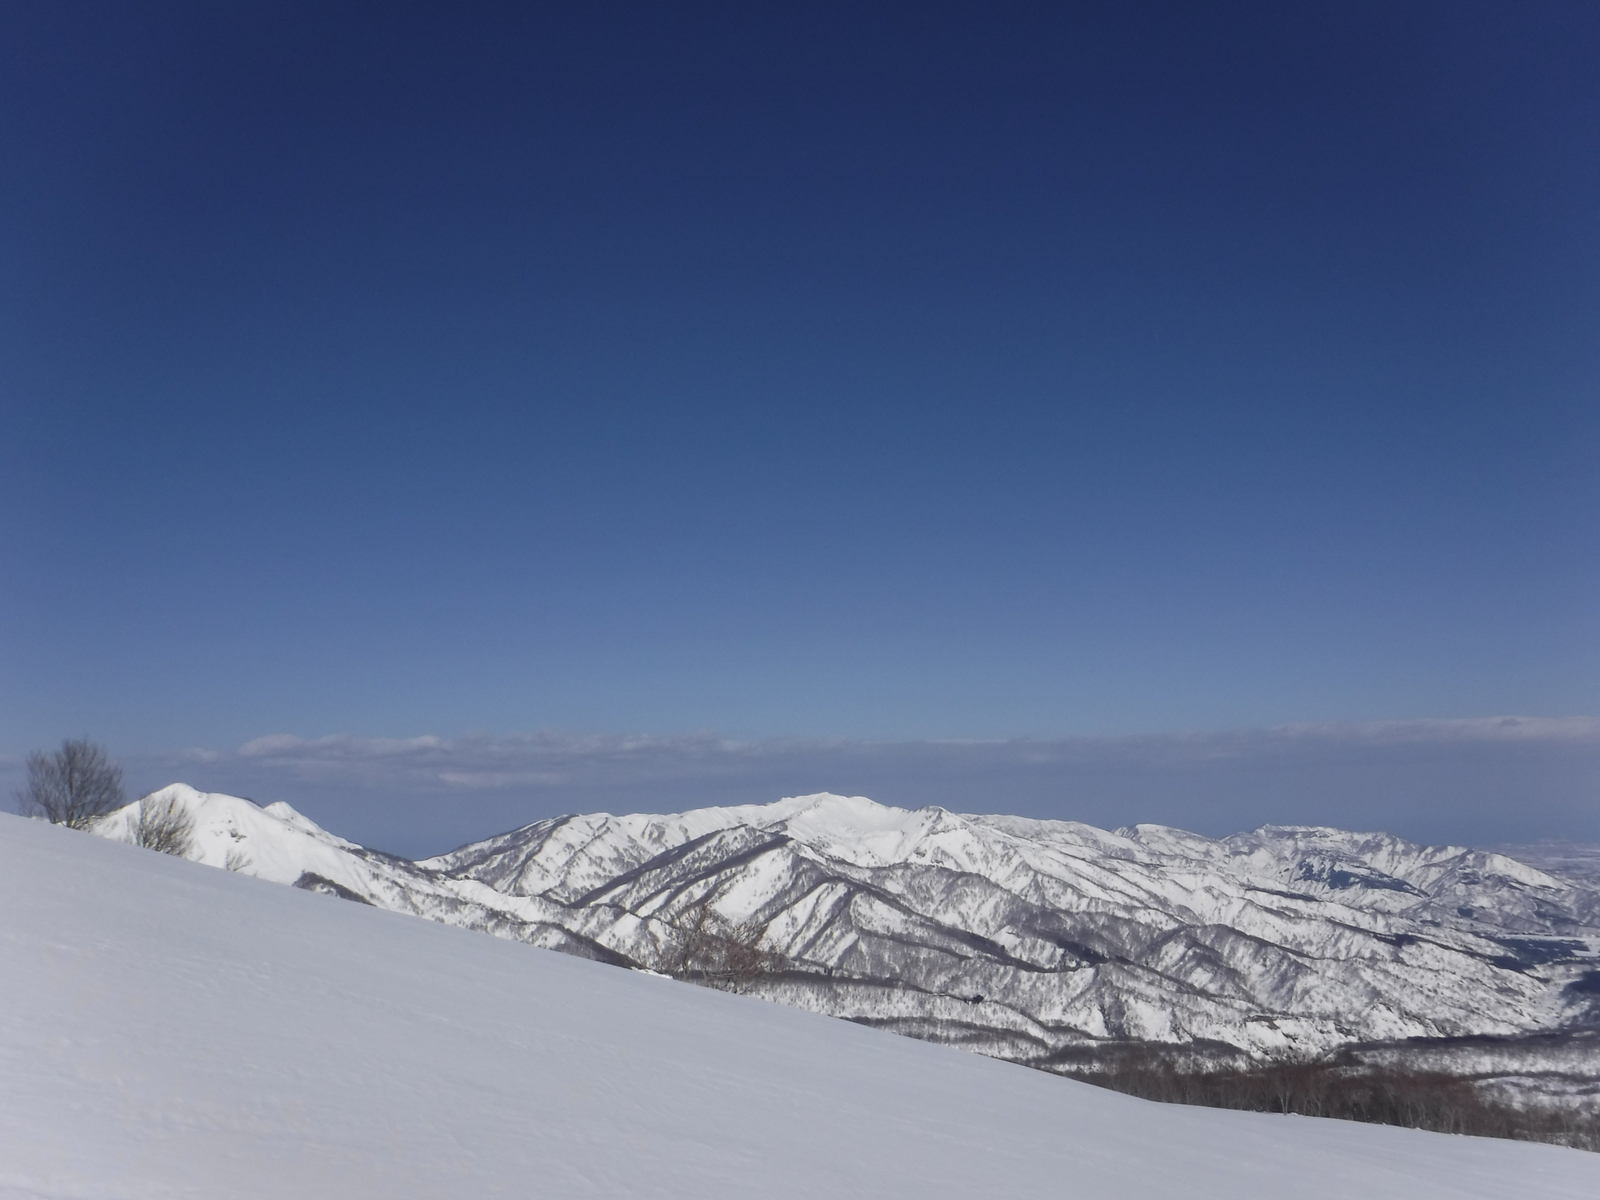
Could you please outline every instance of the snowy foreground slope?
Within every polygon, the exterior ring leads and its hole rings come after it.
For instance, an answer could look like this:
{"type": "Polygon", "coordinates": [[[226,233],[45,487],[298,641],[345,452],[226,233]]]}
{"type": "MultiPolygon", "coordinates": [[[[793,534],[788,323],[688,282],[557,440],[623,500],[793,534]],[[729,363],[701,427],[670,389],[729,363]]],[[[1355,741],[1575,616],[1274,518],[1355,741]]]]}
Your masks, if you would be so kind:
{"type": "MultiPolygon", "coordinates": [[[[743,928],[782,963],[747,986],[783,1003],[1038,1065],[1068,1066],[1109,1046],[1140,1040],[1273,1056],[1411,1039],[1573,1037],[1574,1053],[1595,1057],[1600,1004],[1600,891],[1491,853],[1329,829],[1270,827],[1218,841],[1150,824],[1112,832],[1074,823],[891,808],[860,797],[806,796],[758,806],[702,809],[675,815],[555,817],[417,864],[367,850],[325,832],[284,804],[267,806],[175,785],[156,795],[180,802],[198,821],[194,858],[272,879],[621,965],[668,969],[702,907],[743,928]]],[[[132,805],[98,831],[122,839],[138,812],[132,805]]],[[[1567,1070],[1575,1088],[1600,1075],[1588,1063],[1567,1070]]]]}
{"type": "Polygon", "coordinates": [[[1340,1122],[1161,1105],[742,996],[698,988],[302,892],[11,816],[0,816],[0,974],[7,994],[0,1048],[0,1199],[143,1200],[147,1198],[720,1197],[1000,1197],[1395,1200],[1465,1197],[1593,1198],[1600,1176],[1595,1155],[1563,1148],[1340,1122]]]}

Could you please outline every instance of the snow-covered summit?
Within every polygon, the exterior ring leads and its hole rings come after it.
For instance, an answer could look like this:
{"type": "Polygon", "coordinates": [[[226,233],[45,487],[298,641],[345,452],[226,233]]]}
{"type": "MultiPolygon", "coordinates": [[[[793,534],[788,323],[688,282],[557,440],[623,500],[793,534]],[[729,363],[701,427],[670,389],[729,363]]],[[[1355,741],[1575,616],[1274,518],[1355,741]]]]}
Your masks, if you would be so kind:
{"type": "Polygon", "coordinates": [[[861,796],[849,797],[823,793],[788,799],[767,806],[751,806],[746,821],[753,826],[782,833],[824,853],[861,866],[883,866],[912,859],[928,838],[960,821],[941,808],[931,807],[909,810],[883,805],[861,796]]]}
{"type": "Polygon", "coordinates": [[[363,848],[327,832],[281,800],[262,808],[249,800],[220,793],[206,793],[176,782],[126,806],[103,821],[95,831],[114,840],[130,840],[144,806],[176,803],[193,821],[192,847],[186,857],[210,866],[223,867],[281,883],[293,883],[306,871],[322,868],[336,876],[342,873],[352,853],[363,848]]]}

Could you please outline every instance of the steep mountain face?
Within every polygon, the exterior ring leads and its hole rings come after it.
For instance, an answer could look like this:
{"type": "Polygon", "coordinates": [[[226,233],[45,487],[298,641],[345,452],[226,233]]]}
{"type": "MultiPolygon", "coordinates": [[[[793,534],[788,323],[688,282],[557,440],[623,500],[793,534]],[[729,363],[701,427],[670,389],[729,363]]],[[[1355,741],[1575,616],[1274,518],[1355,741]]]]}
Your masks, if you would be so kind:
{"type": "MultiPolygon", "coordinates": [[[[193,859],[620,965],[669,970],[709,913],[761,954],[740,986],[781,1002],[1044,1066],[1120,1039],[1203,1045],[1261,1054],[1320,1052],[1342,1045],[1419,1038],[1507,1037],[1600,1025],[1600,892],[1499,854],[1322,828],[1268,827],[1218,841],[1150,824],[1109,832],[1080,824],[890,808],[863,798],[820,795],[672,815],[557,817],[414,864],[330,836],[283,803],[267,807],[174,785],[156,796],[176,798],[197,820],[193,859]]],[[[139,808],[134,804],[101,825],[102,835],[126,840],[139,808]]]]}

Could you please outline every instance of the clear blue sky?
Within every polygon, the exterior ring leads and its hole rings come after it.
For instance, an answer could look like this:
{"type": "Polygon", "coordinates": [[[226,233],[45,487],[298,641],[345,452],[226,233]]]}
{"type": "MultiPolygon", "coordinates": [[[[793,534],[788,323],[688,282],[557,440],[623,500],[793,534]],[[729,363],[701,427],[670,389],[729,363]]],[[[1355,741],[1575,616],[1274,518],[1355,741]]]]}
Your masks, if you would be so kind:
{"type": "Polygon", "coordinates": [[[933,4],[83,4],[11,3],[0,18],[0,537],[0,754],[87,732],[126,754],[237,745],[267,733],[385,737],[562,730],[857,739],[1064,737],[1376,720],[1600,713],[1597,369],[1600,365],[1600,8],[1590,2],[933,4]]]}

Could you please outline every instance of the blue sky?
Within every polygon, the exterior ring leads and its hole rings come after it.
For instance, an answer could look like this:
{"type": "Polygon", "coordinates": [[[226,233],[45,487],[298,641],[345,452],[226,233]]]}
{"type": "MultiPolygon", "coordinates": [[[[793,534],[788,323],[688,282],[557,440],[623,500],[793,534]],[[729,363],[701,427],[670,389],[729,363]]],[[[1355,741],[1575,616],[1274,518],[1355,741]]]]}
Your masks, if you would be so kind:
{"type": "MultiPolygon", "coordinates": [[[[188,747],[227,757],[265,735],[324,738],[719,737],[750,744],[1158,737],[1299,726],[1597,714],[1597,316],[1600,312],[1600,12],[1588,3],[1451,3],[1007,5],[22,4],[0,17],[0,405],[0,740],[8,761],[67,735],[93,735],[127,760],[160,765],[188,747]]],[[[1146,781],[1133,750],[1116,786],[1060,766],[1031,792],[1005,773],[972,776],[973,806],[1076,815],[1090,794],[1123,796],[1122,819],[1254,819],[1180,770],[1146,781]]],[[[1462,819],[1537,801],[1546,776],[1508,772],[1457,793],[1462,819]]],[[[1275,784],[1282,807],[1340,824],[1362,810],[1315,774],[1275,784]]],[[[1563,821],[1529,819],[1529,835],[1599,833],[1592,766],[1566,777],[1563,821]]],[[[363,781],[396,840],[438,800],[393,778],[363,781]]],[[[358,810],[293,772],[270,785],[335,826],[358,810]]],[[[581,807],[582,788],[512,789],[493,812],[581,807]]],[[[748,783],[751,799],[837,773],[819,757],[748,783]]],[[[1446,753],[1438,773],[1396,799],[1474,775],[1446,753]]]]}

